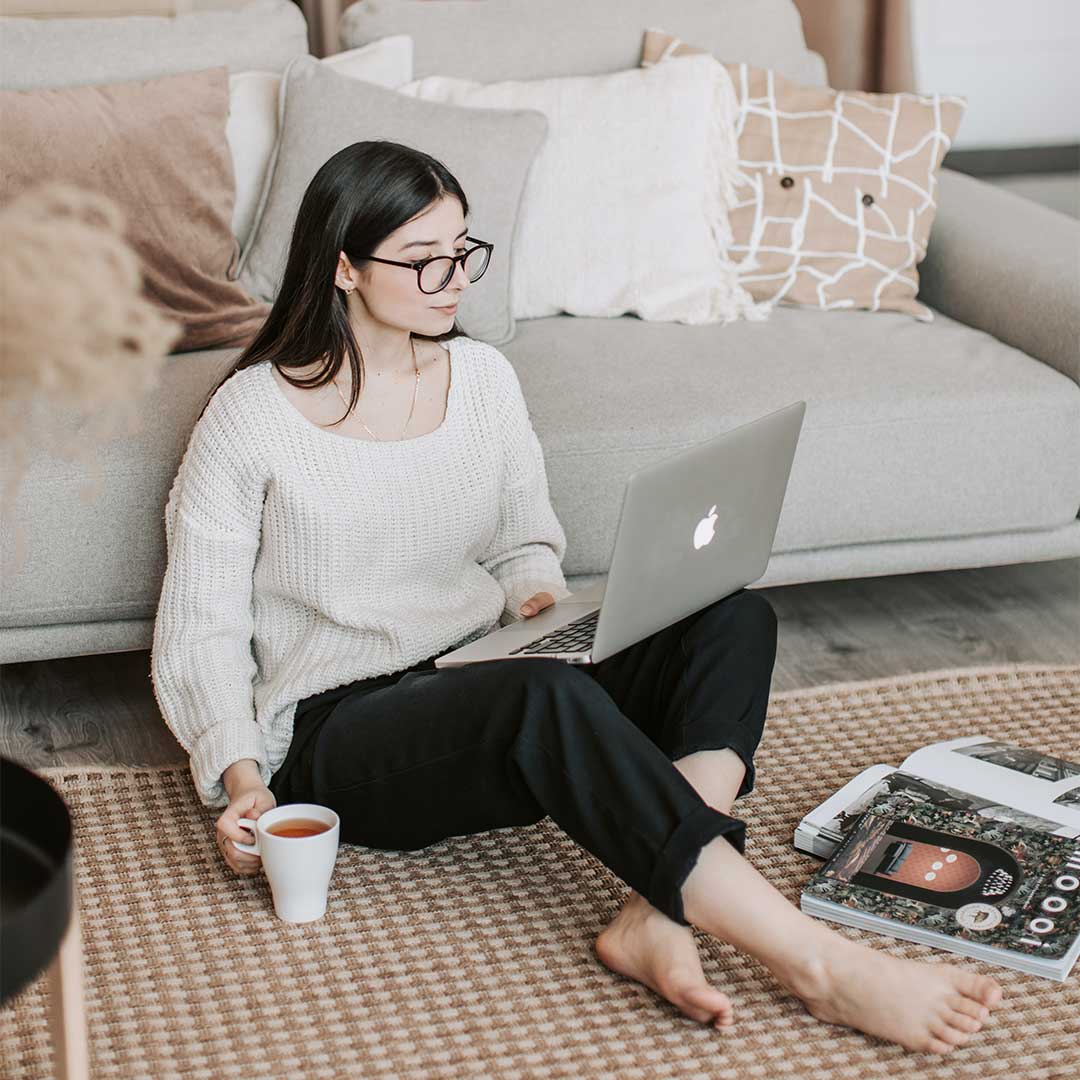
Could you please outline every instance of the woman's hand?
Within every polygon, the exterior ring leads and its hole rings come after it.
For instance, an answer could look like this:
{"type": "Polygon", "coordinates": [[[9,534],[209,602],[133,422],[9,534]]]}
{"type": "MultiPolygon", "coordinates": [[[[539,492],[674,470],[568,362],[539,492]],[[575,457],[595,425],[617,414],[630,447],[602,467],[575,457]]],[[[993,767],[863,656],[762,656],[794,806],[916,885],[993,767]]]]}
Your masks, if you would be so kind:
{"type": "Polygon", "coordinates": [[[261,857],[238,851],[233,845],[233,841],[250,844],[253,838],[250,831],[239,826],[238,821],[242,818],[255,820],[264,812],[274,808],[276,804],[276,796],[259,780],[250,779],[229,791],[230,803],[216,822],[216,834],[218,850],[222,853],[228,865],[239,874],[249,876],[257,874],[261,864],[261,857]]]}
{"type": "Polygon", "coordinates": [[[521,611],[522,615],[527,618],[541,611],[555,603],[555,598],[548,592],[541,591],[536,593],[522,604],[521,611]]]}

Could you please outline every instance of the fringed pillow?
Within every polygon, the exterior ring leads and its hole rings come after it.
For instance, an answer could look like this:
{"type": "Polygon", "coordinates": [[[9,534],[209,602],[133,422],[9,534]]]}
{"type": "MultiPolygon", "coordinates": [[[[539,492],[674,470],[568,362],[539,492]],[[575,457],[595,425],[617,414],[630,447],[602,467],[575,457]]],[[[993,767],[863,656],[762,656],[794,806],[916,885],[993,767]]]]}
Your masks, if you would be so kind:
{"type": "MultiPolygon", "coordinates": [[[[733,237],[727,249],[737,267],[739,283],[759,301],[825,309],[848,308],[905,312],[924,322],[932,322],[932,311],[916,300],[919,284],[917,265],[924,257],[936,209],[937,171],[954,139],[966,106],[966,98],[936,94],[854,92],[796,85],[771,70],[716,62],[731,75],[737,98],[738,177],[729,213],[733,237]]],[[[645,32],[641,65],[646,68],[704,52],[657,28],[645,32]]]]}

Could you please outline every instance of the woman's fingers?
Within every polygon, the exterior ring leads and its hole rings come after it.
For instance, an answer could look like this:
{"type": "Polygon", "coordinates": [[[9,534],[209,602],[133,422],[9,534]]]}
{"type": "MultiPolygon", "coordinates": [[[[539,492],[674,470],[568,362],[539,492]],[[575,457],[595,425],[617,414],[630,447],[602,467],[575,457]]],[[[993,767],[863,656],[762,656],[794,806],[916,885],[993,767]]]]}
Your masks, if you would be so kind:
{"type": "Polygon", "coordinates": [[[233,843],[249,845],[254,841],[253,830],[239,825],[241,819],[257,820],[263,812],[276,807],[276,797],[264,784],[258,783],[250,790],[236,794],[216,823],[217,843],[229,866],[239,873],[249,875],[258,873],[262,861],[259,856],[237,850],[233,843]]]}
{"type": "Polygon", "coordinates": [[[528,616],[536,613],[546,608],[555,602],[554,596],[546,592],[542,591],[535,594],[523,603],[521,610],[524,615],[528,616]]]}
{"type": "Polygon", "coordinates": [[[221,845],[227,863],[238,873],[252,874],[257,873],[261,860],[256,856],[238,851],[229,838],[224,837],[225,842],[221,845]]]}
{"type": "Polygon", "coordinates": [[[257,817],[256,811],[249,814],[242,801],[238,800],[228,807],[219,818],[216,824],[216,834],[218,846],[228,865],[238,873],[249,875],[257,873],[261,862],[258,856],[237,850],[233,842],[249,844],[253,841],[252,832],[239,826],[239,819],[244,816],[257,817]]]}

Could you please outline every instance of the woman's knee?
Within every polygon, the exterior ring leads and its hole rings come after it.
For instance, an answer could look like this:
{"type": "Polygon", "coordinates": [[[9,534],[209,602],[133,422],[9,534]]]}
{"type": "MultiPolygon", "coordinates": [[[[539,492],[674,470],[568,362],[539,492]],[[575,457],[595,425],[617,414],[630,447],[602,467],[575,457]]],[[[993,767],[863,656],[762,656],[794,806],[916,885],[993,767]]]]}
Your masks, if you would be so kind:
{"type": "Polygon", "coordinates": [[[595,698],[597,690],[604,693],[594,679],[571,663],[546,657],[515,658],[498,662],[507,666],[516,682],[527,690],[559,695],[577,695],[584,694],[595,698]]]}
{"type": "MultiPolygon", "coordinates": [[[[602,685],[588,673],[575,665],[550,658],[504,660],[517,667],[512,676],[521,692],[519,736],[529,739],[537,738],[540,730],[557,729],[566,724],[572,732],[581,729],[583,717],[588,717],[587,727],[595,731],[600,726],[615,729],[631,724],[602,685]]],[[[555,740],[561,745],[567,740],[561,736],[555,740]]]]}
{"type": "Polygon", "coordinates": [[[742,611],[740,616],[746,626],[753,628],[760,636],[762,641],[775,653],[778,631],[778,620],[772,604],[759,590],[744,590],[738,595],[742,611]]]}
{"type": "Polygon", "coordinates": [[[750,644],[756,652],[775,658],[778,629],[778,620],[771,603],[760,591],[743,589],[711,606],[698,625],[707,632],[710,639],[729,636],[743,645],[750,644]]]}

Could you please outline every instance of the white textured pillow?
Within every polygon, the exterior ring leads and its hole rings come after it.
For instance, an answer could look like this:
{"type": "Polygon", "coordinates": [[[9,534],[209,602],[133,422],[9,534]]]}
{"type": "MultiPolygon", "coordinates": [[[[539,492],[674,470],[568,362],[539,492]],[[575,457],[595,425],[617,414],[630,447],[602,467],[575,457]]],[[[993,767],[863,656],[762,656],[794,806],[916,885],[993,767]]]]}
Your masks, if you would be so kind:
{"type": "Polygon", "coordinates": [[[739,282],[725,250],[731,236],[727,215],[737,163],[734,90],[727,72],[709,56],[686,56],[655,66],[595,76],[577,76],[487,84],[435,75],[400,86],[397,91],[415,97],[473,107],[535,109],[546,115],[550,130],[526,180],[512,255],[511,301],[514,318],[537,318],[563,313],[608,318],[630,313],[648,320],[699,323],[766,318],[769,308],[755,303],[739,282]]]}
{"type": "MultiPolygon", "coordinates": [[[[226,131],[234,168],[236,194],[231,228],[245,251],[248,244],[278,132],[280,73],[265,71],[249,71],[231,75],[229,81],[230,105],[226,131]]],[[[394,35],[324,58],[320,62],[342,74],[395,89],[411,80],[413,72],[413,41],[410,35],[394,35]]]]}

